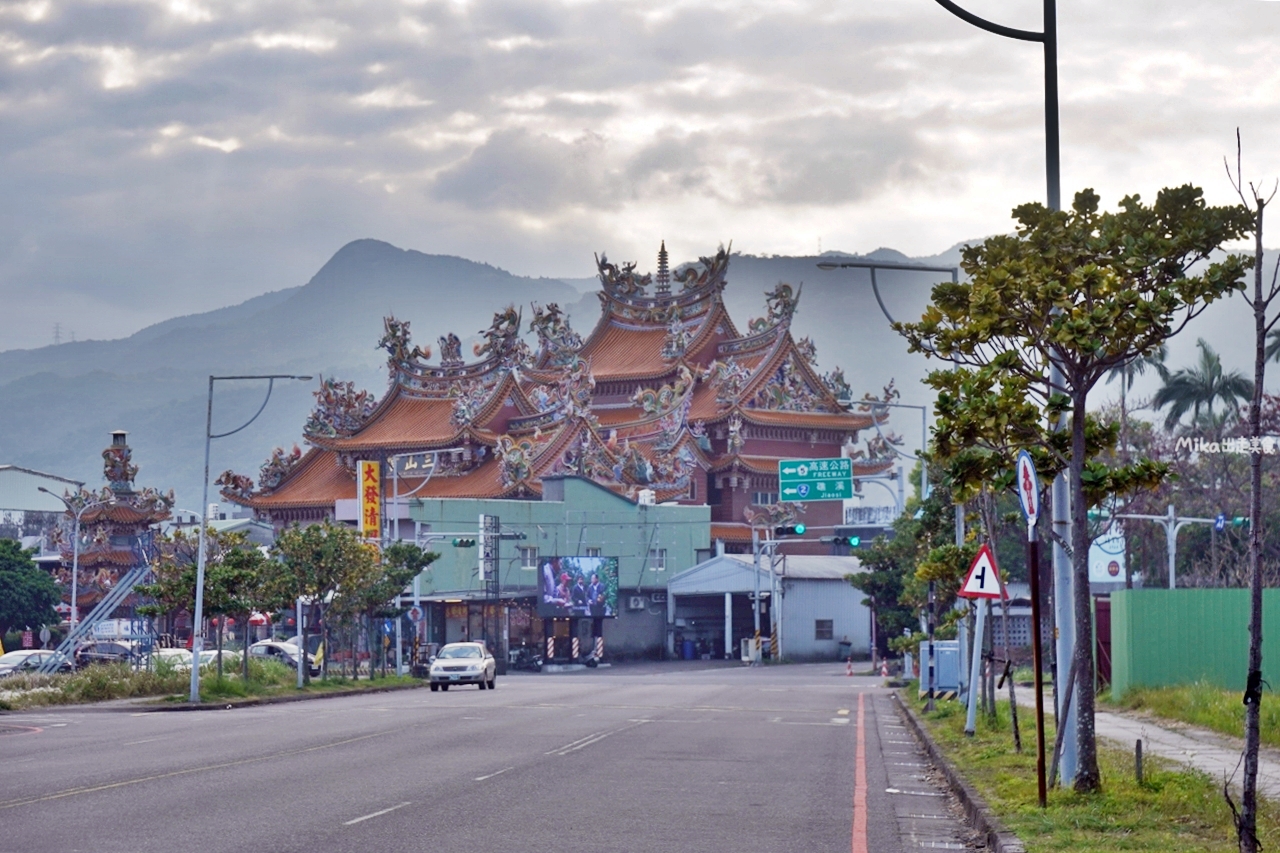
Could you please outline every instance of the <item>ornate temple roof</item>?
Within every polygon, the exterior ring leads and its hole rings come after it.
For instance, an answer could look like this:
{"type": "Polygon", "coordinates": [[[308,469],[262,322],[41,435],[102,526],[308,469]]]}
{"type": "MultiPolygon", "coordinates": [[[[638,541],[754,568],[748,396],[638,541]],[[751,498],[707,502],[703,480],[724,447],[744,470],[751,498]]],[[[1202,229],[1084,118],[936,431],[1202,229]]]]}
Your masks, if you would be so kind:
{"type": "MultiPolygon", "coordinates": [[[[408,322],[388,316],[380,345],[388,354],[389,388],[381,399],[331,378],[322,381],[315,410],[302,430],[309,452],[275,450],[256,481],[227,471],[218,481],[226,498],[264,512],[326,505],[355,495],[354,474],[357,460],[411,453],[436,453],[432,476],[414,497],[539,497],[544,475],[581,474],[626,496],[651,488],[662,499],[695,501],[694,473],[735,469],[776,476],[779,436],[758,430],[779,427],[805,430],[838,447],[875,423],[871,413],[852,411],[842,373],[819,374],[811,342],[793,339],[790,328],[801,290],[782,283],[766,294],[765,316],[751,320],[744,335],[729,317],[722,298],[730,257],[727,249],[671,272],[663,245],[656,274],[638,275],[633,264],[614,265],[603,254],[597,258],[602,315],[584,340],[557,305],[530,305],[534,349],[520,335],[521,311],[513,306],[497,313],[469,362],[462,356],[460,339],[453,332],[439,338],[440,359],[431,364],[432,350],[412,343],[408,322]]],[[[873,458],[854,462],[860,473],[883,471],[891,462],[873,458]]],[[[403,478],[401,494],[422,483],[403,478]]]]}

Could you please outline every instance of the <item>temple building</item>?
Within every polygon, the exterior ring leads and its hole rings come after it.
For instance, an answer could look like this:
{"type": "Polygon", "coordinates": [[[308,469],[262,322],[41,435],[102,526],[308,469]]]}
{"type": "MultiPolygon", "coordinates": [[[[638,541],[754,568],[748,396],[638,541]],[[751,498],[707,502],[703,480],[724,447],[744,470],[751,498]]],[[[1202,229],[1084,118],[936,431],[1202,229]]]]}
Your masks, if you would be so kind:
{"type": "MultiPolygon", "coordinates": [[[[782,282],[766,295],[765,313],[740,330],[722,301],[731,254],[726,249],[672,271],[664,244],[653,275],[597,257],[602,315],[586,338],[572,328],[558,305],[530,305],[533,347],[520,334],[522,309],[511,306],[497,314],[469,362],[455,333],[439,337],[439,359],[433,363],[431,348],[413,344],[408,321],[387,317],[380,345],[388,353],[389,387],[381,399],[331,378],[322,381],[314,411],[302,430],[308,451],[277,449],[256,480],[227,471],[219,480],[224,498],[248,507],[277,526],[328,519],[352,519],[356,463],[364,459],[384,462],[386,492],[418,499],[542,499],[544,478],[580,475],[632,501],[710,506],[711,538],[728,552],[750,551],[750,525],[802,520],[810,529],[804,541],[789,543],[790,553],[830,553],[816,539],[844,522],[840,501],[779,505],[779,459],[850,457],[855,476],[881,473],[892,464],[879,435],[858,449],[859,433],[876,425],[869,408],[853,403],[841,370],[820,374],[812,341],[792,337],[791,323],[800,301],[800,290],[782,282]]],[[[391,502],[389,524],[411,517],[411,501],[391,502]]]]}
{"type": "MultiPolygon", "coordinates": [[[[133,462],[126,431],[113,431],[111,445],[103,451],[105,486],[97,492],[81,488],[64,496],[69,507],[65,514],[63,527],[56,533],[61,565],[55,575],[63,587],[65,604],[71,604],[71,570],[76,558],[73,547],[74,511],[80,514],[80,540],[76,608],[81,619],[132,570],[146,565],[154,555],[154,538],[159,524],[169,518],[174,501],[173,491],[163,494],[152,488],[137,489],[133,483],[139,468],[133,462]]],[[[132,615],[133,598],[130,594],[116,614],[132,615]]]]}

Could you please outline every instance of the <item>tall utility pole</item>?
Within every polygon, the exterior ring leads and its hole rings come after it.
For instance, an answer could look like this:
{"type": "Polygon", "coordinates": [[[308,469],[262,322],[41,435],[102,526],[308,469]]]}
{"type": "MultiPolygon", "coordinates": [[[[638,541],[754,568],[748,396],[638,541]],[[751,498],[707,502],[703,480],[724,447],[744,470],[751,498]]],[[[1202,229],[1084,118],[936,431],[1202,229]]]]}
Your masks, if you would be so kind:
{"type": "MultiPolygon", "coordinates": [[[[1061,210],[1056,10],[1056,0],[1043,0],[1043,30],[1039,32],[1015,29],[991,22],[969,12],[950,0],[936,0],[942,7],[971,25],[1000,36],[1017,40],[1042,43],[1044,59],[1044,102],[1047,207],[1051,210],[1061,210]]],[[[1053,553],[1055,619],[1057,630],[1056,657],[1059,680],[1075,650],[1075,587],[1070,559],[1060,543],[1070,541],[1068,489],[1065,474],[1060,474],[1053,480],[1051,518],[1055,538],[1053,553]]],[[[1075,709],[1063,706],[1066,693],[1055,679],[1058,728],[1065,728],[1060,766],[1063,782],[1068,785],[1075,777],[1077,766],[1077,726],[1075,709]]],[[[1064,378],[1055,360],[1050,362],[1049,381],[1051,389],[1064,390],[1064,378]]],[[[1065,427],[1064,415],[1051,427],[1056,431],[1065,427]]]]}

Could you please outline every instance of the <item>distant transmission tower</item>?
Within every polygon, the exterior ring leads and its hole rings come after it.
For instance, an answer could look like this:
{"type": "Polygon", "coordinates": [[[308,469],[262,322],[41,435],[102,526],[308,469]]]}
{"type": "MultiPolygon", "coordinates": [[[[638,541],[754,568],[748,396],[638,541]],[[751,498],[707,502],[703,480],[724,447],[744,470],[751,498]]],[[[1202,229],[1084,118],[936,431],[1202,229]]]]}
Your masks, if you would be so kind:
{"type": "Polygon", "coordinates": [[[55,323],[54,328],[53,337],[55,346],[61,344],[61,332],[60,323],[55,323]]]}

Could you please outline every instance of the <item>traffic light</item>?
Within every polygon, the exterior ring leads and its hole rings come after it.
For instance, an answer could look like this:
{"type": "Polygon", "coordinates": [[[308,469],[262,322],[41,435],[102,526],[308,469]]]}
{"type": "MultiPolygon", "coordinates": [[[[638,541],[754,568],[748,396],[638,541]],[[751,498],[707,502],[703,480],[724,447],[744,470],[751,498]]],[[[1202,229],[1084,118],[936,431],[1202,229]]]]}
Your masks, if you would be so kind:
{"type": "Polygon", "coordinates": [[[807,529],[804,524],[795,524],[797,525],[775,527],[774,532],[775,536],[797,535],[803,535],[807,529]]]}
{"type": "Polygon", "coordinates": [[[860,536],[831,536],[821,538],[820,542],[841,545],[847,545],[855,548],[860,546],[860,536]]]}
{"type": "Polygon", "coordinates": [[[1249,525],[1250,521],[1249,517],[1237,516],[1232,518],[1231,522],[1232,526],[1237,528],[1249,525]]]}
{"type": "Polygon", "coordinates": [[[463,538],[461,537],[452,539],[452,545],[455,547],[474,547],[476,544],[476,539],[472,538],[463,538]]]}

